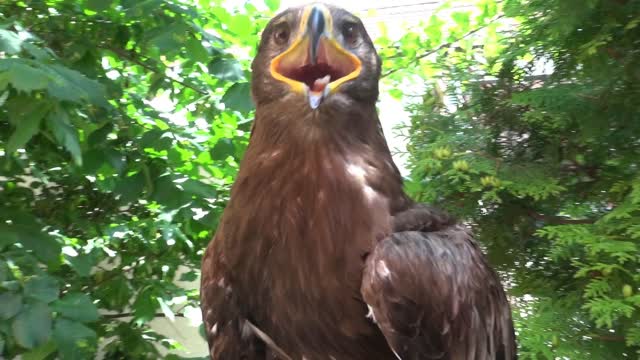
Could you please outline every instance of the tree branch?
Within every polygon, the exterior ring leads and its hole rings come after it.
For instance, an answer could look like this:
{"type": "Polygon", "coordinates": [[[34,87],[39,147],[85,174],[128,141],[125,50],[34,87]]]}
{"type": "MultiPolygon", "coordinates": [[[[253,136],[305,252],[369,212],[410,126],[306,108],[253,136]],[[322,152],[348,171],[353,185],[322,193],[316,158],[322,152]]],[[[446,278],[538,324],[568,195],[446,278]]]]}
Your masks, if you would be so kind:
{"type": "Polygon", "coordinates": [[[167,75],[162,70],[155,67],[141,60],[136,58],[126,51],[122,49],[114,47],[100,47],[103,49],[111,51],[115,53],[119,56],[144,68],[154,73],[163,75],[170,80],[183,86],[191,89],[203,95],[208,95],[207,92],[194,85],[167,75]]]}
{"type": "MultiPolygon", "coordinates": [[[[462,36],[450,42],[442,44],[437,47],[422,54],[417,56],[406,65],[418,63],[422,59],[436,53],[441,50],[451,46],[456,43],[478,32],[504,16],[505,15],[499,15],[491,20],[485,24],[478,27],[468,32],[462,36]]],[[[382,74],[381,77],[382,78],[386,77],[400,70],[400,68],[396,68],[388,71],[382,74]]],[[[400,56],[400,53],[395,55],[391,56],[392,58],[400,56]]]]}
{"type": "Polygon", "coordinates": [[[589,219],[572,219],[560,216],[547,215],[538,213],[532,210],[527,213],[535,219],[548,223],[558,225],[567,225],[592,224],[597,220],[589,219]]]}
{"type": "MultiPolygon", "coordinates": [[[[102,317],[109,320],[113,319],[117,319],[135,316],[133,312],[124,312],[126,313],[110,314],[102,314],[101,317],[102,317]]],[[[154,317],[165,317],[167,316],[163,313],[158,313],[154,314],[154,317]]],[[[184,317],[186,316],[182,313],[175,313],[174,316],[177,317],[184,317]]]]}
{"type": "Polygon", "coordinates": [[[626,340],[627,339],[623,336],[615,335],[604,335],[590,334],[586,336],[588,336],[595,340],[605,341],[614,342],[625,342],[626,340]]]}

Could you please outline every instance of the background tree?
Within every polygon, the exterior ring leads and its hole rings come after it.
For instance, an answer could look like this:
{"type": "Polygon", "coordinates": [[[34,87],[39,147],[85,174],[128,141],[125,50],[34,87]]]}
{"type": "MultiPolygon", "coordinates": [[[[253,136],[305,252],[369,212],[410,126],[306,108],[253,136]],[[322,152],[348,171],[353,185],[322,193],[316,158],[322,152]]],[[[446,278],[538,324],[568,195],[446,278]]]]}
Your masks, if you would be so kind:
{"type": "Polygon", "coordinates": [[[220,2],[144,1],[92,1],[49,0],[45,1],[1,1],[0,10],[0,154],[0,355],[11,358],[20,353],[33,360],[58,355],[66,359],[93,358],[100,340],[107,358],[159,358],[157,344],[171,349],[179,345],[150,330],[148,322],[157,316],[173,317],[198,313],[198,292],[177,287],[173,280],[195,280],[203,249],[210,238],[237,170],[237,161],[246,145],[252,110],[247,70],[259,33],[278,3],[268,0],[259,10],[251,4],[228,10],[220,2]]]}
{"type": "Polygon", "coordinates": [[[503,39],[480,52],[468,46],[446,47],[429,64],[436,74],[420,104],[414,107],[410,130],[411,190],[420,200],[440,204],[470,222],[488,252],[491,262],[501,270],[514,301],[522,359],[612,359],[637,358],[640,344],[640,172],[640,70],[640,1],[511,0],[504,3],[504,14],[520,24],[497,35],[503,39]]]}

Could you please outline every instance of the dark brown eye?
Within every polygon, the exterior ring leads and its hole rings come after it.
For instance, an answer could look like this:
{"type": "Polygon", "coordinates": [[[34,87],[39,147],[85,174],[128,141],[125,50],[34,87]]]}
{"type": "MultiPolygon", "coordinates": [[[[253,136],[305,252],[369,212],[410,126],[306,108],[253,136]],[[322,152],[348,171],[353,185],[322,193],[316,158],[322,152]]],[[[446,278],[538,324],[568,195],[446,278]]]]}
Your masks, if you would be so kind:
{"type": "Polygon", "coordinates": [[[350,45],[355,45],[357,42],[359,38],[359,32],[358,34],[357,24],[348,22],[342,25],[342,35],[344,39],[345,43],[349,44],[350,45]]]}
{"type": "Polygon", "coordinates": [[[288,25],[284,24],[282,24],[276,28],[273,34],[273,36],[275,43],[279,45],[283,45],[287,43],[289,39],[290,35],[290,31],[288,25]]]}

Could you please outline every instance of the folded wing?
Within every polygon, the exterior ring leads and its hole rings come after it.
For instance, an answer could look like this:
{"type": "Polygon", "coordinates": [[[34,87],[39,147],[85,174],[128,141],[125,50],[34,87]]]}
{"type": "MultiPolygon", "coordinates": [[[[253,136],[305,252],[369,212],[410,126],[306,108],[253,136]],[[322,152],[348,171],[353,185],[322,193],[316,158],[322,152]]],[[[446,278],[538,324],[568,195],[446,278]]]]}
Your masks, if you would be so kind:
{"type": "Polygon", "coordinates": [[[370,313],[399,359],[405,360],[424,359],[463,360],[509,360],[517,358],[514,332],[509,304],[497,275],[491,268],[468,231],[460,226],[447,224],[446,218],[439,217],[430,208],[418,207],[397,218],[395,226],[396,233],[380,242],[367,259],[361,289],[364,299],[370,307],[370,313]]]}

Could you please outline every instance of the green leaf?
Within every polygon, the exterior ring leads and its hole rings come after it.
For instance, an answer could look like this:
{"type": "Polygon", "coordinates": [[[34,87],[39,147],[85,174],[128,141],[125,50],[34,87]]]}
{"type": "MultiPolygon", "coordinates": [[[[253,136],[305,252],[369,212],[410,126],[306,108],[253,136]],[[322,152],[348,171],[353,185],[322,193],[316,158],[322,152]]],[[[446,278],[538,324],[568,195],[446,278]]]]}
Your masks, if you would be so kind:
{"type": "Polygon", "coordinates": [[[125,161],[124,161],[122,153],[114,149],[106,149],[104,153],[105,156],[109,163],[113,168],[116,172],[121,173],[126,165],[125,161]]]}
{"type": "Polygon", "coordinates": [[[225,105],[226,108],[244,113],[247,113],[254,109],[254,106],[251,98],[250,91],[251,87],[249,83],[235,83],[230,87],[222,97],[222,101],[225,105]]]}
{"type": "Polygon", "coordinates": [[[16,129],[9,139],[7,143],[6,149],[8,153],[12,153],[26,145],[33,136],[39,132],[41,120],[46,115],[49,110],[49,106],[34,106],[25,114],[21,121],[16,124],[16,129]]]}
{"type": "Polygon", "coordinates": [[[184,191],[202,198],[207,198],[212,199],[216,198],[217,192],[215,186],[191,179],[189,179],[179,185],[184,189],[184,191]]]}
{"type": "Polygon", "coordinates": [[[177,209],[192,201],[191,200],[191,196],[178,187],[174,180],[176,179],[170,175],[165,175],[157,178],[154,184],[155,189],[152,198],[154,200],[170,209],[177,209]]]}
{"type": "Polygon", "coordinates": [[[27,306],[16,316],[12,323],[12,329],[13,335],[17,343],[24,348],[31,349],[44,344],[48,341],[51,335],[52,325],[52,319],[51,312],[47,305],[43,303],[38,302],[27,306]]]}
{"type": "Polygon", "coordinates": [[[467,32],[470,22],[470,13],[466,12],[455,12],[451,15],[456,24],[461,28],[460,31],[463,32],[467,32]]]}
{"type": "MultiPolygon", "coordinates": [[[[0,260],[0,282],[3,282],[9,280],[10,276],[10,272],[11,272],[6,262],[7,261],[0,260]]],[[[5,234],[0,233],[0,249],[4,246],[2,240],[5,236],[5,234]]],[[[14,239],[13,243],[18,239],[14,239]]]]}
{"type": "Polygon", "coordinates": [[[9,90],[5,91],[0,95],[0,107],[2,107],[8,98],[9,94],[9,90]]]}
{"type": "Polygon", "coordinates": [[[280,5],[280,0],[265,0],[265,5],[273,12],[277,11],[279,9],[280,5]]]}
{"type": "Polygon", "coordinates": [[[93,11],[97,12],[101,12],[109,9],[111,6],[112,1],[110,0],[87,0],[87,5],[86,3],[87,8],[93,11]]]}
{"type": "Polygon", "coordinates": [[[398,100],[402,98],[403,97],[403,93],[402,90],[393,88],[395,89],[390,89],[389,93],[394,99],[398,99],[398,100]]]}
{"type": "Polygon", "coordinates": [[[235,82],[243,79],[244,75],[243,70],[239,63],[235,59],[225,58],[217,58],[209,63],[208,68],[209,72],[214,76],[219,79],[227,81],[231,81],[235,82]]]}
{"type": "Polygon", "coordinates": [[[187,41],[188,33],[190,29],[188,25],[182,22],[178,21],[168,26],[164,26],[159,29],[159,34],[154,37],[149,41],[150,45],[156,47],[160,53],[166,56],[176,54],[187,41]]]}
{"type": "Polygon", "coordinates": [[[232,139],[224,138],[219,139],[211,150],[211,158],[215,160],[225,160],[226,158],[235,154],[235,149],[232,139]]]}
{"type": "Polygon", "coordinates": [[[47,303],[58,299],[59,287],[56,280],[48,276],[35,276],[28,279],[24,286],[24,292],[26,297],[39,300],[47,303]]]}
{"type": "Polygon", "coordinates": [[[194,271],[191,271],[181,274],[179,281],[186,282],[191,282],[195,281],[198,277],[198,274],[194,271]]]}
{"type": "Polygon", "coordinates": [[[93,330],[78,322],[65,319],[57,319],[54,326],[53,333],[53,338],[57,345],[62,359],[78,360],[83,359],[87,359],[89,354],[92,353],[96,345],[96,334],[93,330]]]}
{"type": "Polygon", "coordinates": [[[23,42],[22,45],[23,50],[33,57],[39,61],[45,62],[54,57],[55,59],[55,54],[51,50],[47,48],[44,49],[29,42],[23,42]]]}
{"type": "Polygon", "coordinates": [[[0,245],[7,239],[16,243],[21,243],[27,249],[33,251],[38,258],[47,263],[55,263],[59,258],[61,248],[60,244],[51,236],[40,231],[40,227],[37,223],[29,224],[24,224],[8,225],[0,223],[0,245]]]}
{"type": "Polygon", "coordinates": [[[77,130],[70,124],[67,113],[60,109],[52,112],[47,117],[47,124],[49,128],[54,134],[57,141],[68,150],[77,166],[82,166],[82,155],[78,138],[77,130]]]}
{"type": "Polygon", "coordinates": [[[252,20],[248,15],[242,14],[237,14],[231,18],[230,22],[227,23],[228,30],[235,34],[239,37],[246,37],[251,36],[253,31],[252,20]]]}
{"type": "Polygon", "coordinates": [[[113,191],[121,196],[120,200],[124,203],[128,203],[134,201],[139,198],[144,190],[145,184],[145,178],[143,172],[139,172],[133,175],[120,179],[113,191]]]}
{"type": "Polygon", "coordinates": [[[47,89],[51,95],[61,100],[66,100],[80,103],[84,101],[88,101],[97,106],[107,109],[111,107],[107,100],[107,94],[104,86],[98,82],[88,78],[84,74],[57,64],[48,67],[53,81],[49,82],[47,89]]]}
{"type": "Polygon", "coordinates": [[[190,38],[185,44],[188,54],[188,56],[192,59],[202,63],[206,63],[209,59],[210,55],[206,48],[203,46],[201,41],[195,38],[190,38]]]}
{"type": "Polygon", "coordinates": [[[6,72],[0,72],[0,91],[6,91],[8,86],[9,86],[9,74],[6,72]]]}
{"type": "Polygon", "coordinates": [[[156,311],[159,305],[156,299],[155,292],[151,286],[139,292],[133,305],[134,313],[136,319],[140,321],[147,322],[153,319],[155,316],[156,311]]]}
{"type": "Polygon", "coordinates": [[[88,295],[80,293],[71,293],[66,295],[61,299],[54,302],[51,306],[54,311],[58,312],[61,316],[84,323],[96,321],[99,317],[98,310],[88,295]]]}
{"type": "Polygon", "coordinates": [[[128,280],[122,276],[118,276],[113,279],[104,283],[104,285],[98,290],[98,298],[102,299],[101,307],[105,307],[109,309],[119,309],[129,304],[132,295],[128,280]]]}
{"type": "Polygon", "coordinates": [[[91,273],[91,271],[96,264],[96,260],[92,254],[85,254],[81,253],[75,256],[65,255],[65,259],[76,272],[82,277],[88,277],[91,273]]]}
{"type": "Polygon", "coordinates": [[[22,355],[22,360],[44,360],[48,358],[57,348],[56,344],[52,341],[49,341],[22,355]]]}
{"type": "Polygon", "coordinates": [[[18,243],[18,235],[9,225],[5,225],[0,223],[0,250],[6,246],[18,243]]]}
{"type": "Polygon", "coordinates": [[[17,59],[0,59],[0,74],[2,68],[6,66],[8,67],[7,73],[9,83],[17,90],[29,93],[35,90],[40,90],[46,88],[49,82],[50,78],[46,72],[39,68],[28,65],[27,60],[17,59]]]}
{"type": "Polygon", "coordinates": [[[0,307],[0,319],[7,320],[19,313],[22,308],[22,304],[23,300],[22,295],[16,293],[10,292],[7,292],[0,294],[0,304],[2,304],[0,307]]]}
{"type": "Polygon", "coordinates": [[[0,29],[0,52],[5,52],[10,55],[17,54],[21,49],[22,40],[19,37],[15,32],[0,29]]]}

